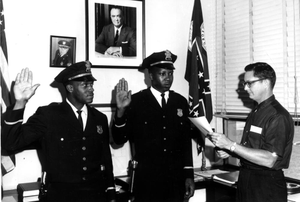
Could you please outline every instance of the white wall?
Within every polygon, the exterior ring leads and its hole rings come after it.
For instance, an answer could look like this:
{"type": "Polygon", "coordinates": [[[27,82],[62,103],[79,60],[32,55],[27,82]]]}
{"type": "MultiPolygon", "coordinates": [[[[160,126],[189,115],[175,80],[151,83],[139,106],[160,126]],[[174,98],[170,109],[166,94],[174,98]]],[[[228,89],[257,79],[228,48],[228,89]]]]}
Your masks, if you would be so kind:
{"type": "MultiPolygon", "coordinates": [[[[10,73],[11,80],[13,80],[18,72],[23,68],[28,67],[34,72],[34,83],[40,83],[41,85],[34,96],[27,105],[25,113],[25,120],[35,111],[38,106],[49,104],[51,102],[61,102],[61,97],[58,91],[50,86],[54,77],[63,69],[49,67],[50,45],[50,35],[67,36],[76,37],[76,61],[82,61],[86,59],[85,45],[86,41],[85,36],[85,0],[14,0],[3,0],[4,5],[10,73]]],[[[188,93],[188,84],[184,79],[189,28],[194,0],[153,0],[145,2],[145,24],[146,46],[146,57],[154,52],[168,49],[179,57],[175,64],[176,69],[174,74],[175,78],[172,89],[187,97],[188,93]]],[[[94,103],[103,103],[110,99],[112,90],[120,78],[124,77],[129,81],[130,89],[135,92],[146,87],[144,83],[144,75],[133,69],[126,69],[121,71],[118,69],[103,69],[95,68],[91,70],[98,81],[95,84],[95,96],[94,103]]],[[[29,181],[35,181],[40,175],[40,169],[39,164],[36,160],[36,155],[35,151],[27,151],[17,155],[17,167],[10,173],[3,177],[3,186],[4,190],[16,188],[17,183],[29,181]]],[[[207,40],[212,41],[212,36],[208,34],[213,27],[210,22],[209,16],[213,7],[213,2],[206,0],[202,0],[202,6],[204,14],[207,40]]],[[[128,152],[128,147],[125,150],[113,151],[113,157],[123,155],[128,152]]],[[[195,161],[195,166],[201,166],[201,158],[194,153],[195,161]]],[[[104,108],[103,111],[107,116],[111,116],[111,112],[104,108]]],[[[117,174],[124,171],[117,170],[117,174]]]]}

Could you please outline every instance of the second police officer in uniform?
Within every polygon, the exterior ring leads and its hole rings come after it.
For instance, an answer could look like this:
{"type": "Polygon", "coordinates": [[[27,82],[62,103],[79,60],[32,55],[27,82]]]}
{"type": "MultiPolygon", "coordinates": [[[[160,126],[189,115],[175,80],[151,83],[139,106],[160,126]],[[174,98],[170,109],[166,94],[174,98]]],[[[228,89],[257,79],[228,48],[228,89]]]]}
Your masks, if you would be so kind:
{"type": "Polygon", "coordinates": [[[146,201],[159,202],[182,202],[184,198],[187,199],[194,195],[194,179],[193,164],[190,133],[190,122],[187,117],[188,113],[188,105],[187,101],[184,97],[170,89],[173,82],[174,63],[178,57],[167,50],[155,53],[144,59],[142,66],[144,69],[148,69],[151,82],[151,87],[141,91],[131,96],[131,91],[128,91],[128,85],[126,79],[121,79],[117,85],[116,90],[117,111],[112,129],[114,141],[118,144],[122,144],[129,140],[134,144],[135,150],[135,159],[138,163],[135,173],[136,172],[133,190],[136,202],[146,201]],[[165,101],[162,102],[161,94],[164,94],[165,101]]]}

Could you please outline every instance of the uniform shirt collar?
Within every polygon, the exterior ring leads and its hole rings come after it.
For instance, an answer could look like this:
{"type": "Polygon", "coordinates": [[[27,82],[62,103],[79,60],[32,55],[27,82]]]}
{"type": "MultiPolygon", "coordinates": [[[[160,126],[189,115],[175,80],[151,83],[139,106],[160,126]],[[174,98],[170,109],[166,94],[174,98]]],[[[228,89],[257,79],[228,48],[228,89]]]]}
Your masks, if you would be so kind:
{"type": "MultiPolygon", "coordinates": [[[[67,98],[66,100],[66,101],[71,107],[73,111],[77,118],[78,114],[77,112],[78,110],[67,98]]],[[[83,113],[85,114],[81,114],[87,116],[88,111],[87,113],[87,107],[88,106],[84,105],[81,110],[82,112],[83,113]]]]}
{"type": "MultiPolygon", "coordinates": [[[[152,87],[150,87],[150,91],[151,91],[153,95],[156,99],[161,106],[161,98],[162,100],[161,94],[163,94],[152,87]]],[[[164,91],[166,102],[168,102],[169,95],[169,91],[166,91],[165,93],[164,91]]]]}

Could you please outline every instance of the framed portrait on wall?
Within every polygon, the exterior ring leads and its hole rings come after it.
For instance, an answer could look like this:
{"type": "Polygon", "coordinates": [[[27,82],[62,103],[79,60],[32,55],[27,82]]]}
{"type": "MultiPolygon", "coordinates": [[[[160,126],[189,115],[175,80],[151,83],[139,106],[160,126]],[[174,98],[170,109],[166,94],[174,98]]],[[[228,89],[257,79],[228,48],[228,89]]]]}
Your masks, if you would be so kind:
{"type": "Polygon", "coordinates": [[[50,67],[65,67],[69,66],[74,63],[75,63],[76,51],[76,38],[74,37],[60,36],[50,36],[50,67]]]}
{"type": "Polygon", "coordinates": [[[86,0],[86,42],[87,58],[93,65],[93,67],[106,68],[136,68],[141,65],[144,55],[144,26],[143,1],[117,0],[86,0]]]}

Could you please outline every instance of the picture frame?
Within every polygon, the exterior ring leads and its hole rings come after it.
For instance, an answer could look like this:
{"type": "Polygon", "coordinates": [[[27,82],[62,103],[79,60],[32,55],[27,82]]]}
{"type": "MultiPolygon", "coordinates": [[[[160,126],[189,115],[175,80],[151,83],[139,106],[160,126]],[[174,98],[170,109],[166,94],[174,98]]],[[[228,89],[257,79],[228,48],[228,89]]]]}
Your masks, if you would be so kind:
{"type": "Polygon", "coordinates": [[[50,67],[63,67],[61,68],[67,67],[75,63],[76,59],[76,39],[75,37],[61,36],[57,36],[51,35],[50,38],[50,67]]]}
{"type": "MultiPolygon", "coordinates": [[[[101,68],[138,68],[142,63],[145,54],[144,31],[144,12],[143,1],[119,0],[86,0],[86,49],[87,59],[92,63],[92,67],[101,68]],[[113,44],[114,40],[114,36],[116,33],[111,16],[111,9],[114,9],[115,13],[120,9],[122,13],[122,20],[123,24],[116,44],[113,44]]],[[[118,14],[114,14],[114,16],[118,16],[118,14]]]]}

